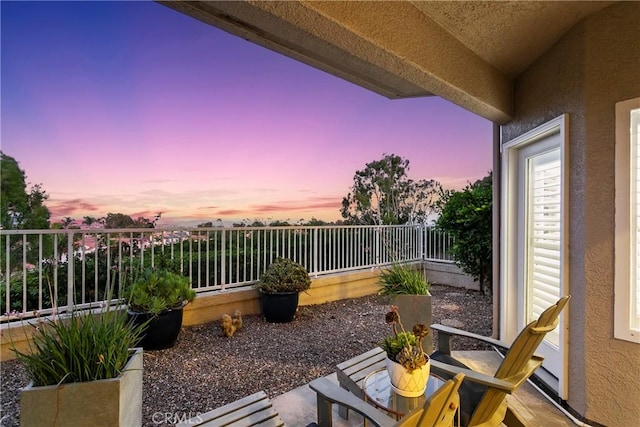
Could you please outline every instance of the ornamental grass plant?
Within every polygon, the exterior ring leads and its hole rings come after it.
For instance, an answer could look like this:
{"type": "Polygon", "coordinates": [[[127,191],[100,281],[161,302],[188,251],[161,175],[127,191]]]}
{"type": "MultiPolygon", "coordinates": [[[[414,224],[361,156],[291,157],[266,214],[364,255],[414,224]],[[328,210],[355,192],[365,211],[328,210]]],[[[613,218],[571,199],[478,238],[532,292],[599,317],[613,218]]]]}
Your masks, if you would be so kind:
{"type": "Polygon", "coordinates": [[[379,283],[381,287],[380,295],[429,295],[430,283],[426,280],[423,271],[400,264],[394,264],[393,266],[380,272],[379,283]]]}
{"type": "Polygon", "coordinates": [[[72,312],[68,317],[56,316],[39,321],[34,325],[34,330],[28,351],[23,352],[12,347],[18,361],[25,367],[35,386],[57,385],[66,383],[83,382],[115,378],[121,374],[133,353],[133,349],[136,345],[146,325],[134,326],[127,321],[126,313],[119,304],[115,306],[105,305],[97,314],[90,311],[72,312]]]}

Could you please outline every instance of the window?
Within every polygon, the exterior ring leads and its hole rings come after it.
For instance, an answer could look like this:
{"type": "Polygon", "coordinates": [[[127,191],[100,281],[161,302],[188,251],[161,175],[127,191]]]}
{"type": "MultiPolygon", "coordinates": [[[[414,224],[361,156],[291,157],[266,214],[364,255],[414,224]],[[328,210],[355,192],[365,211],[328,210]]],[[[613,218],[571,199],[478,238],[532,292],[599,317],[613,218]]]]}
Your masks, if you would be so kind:
{"type": "Polygon", "coordinates": [[[614,333],[615,338],[640,343],[640,181],[640,97],[616,103],[616,214],[615,255],[615,310],[614,333]]]}

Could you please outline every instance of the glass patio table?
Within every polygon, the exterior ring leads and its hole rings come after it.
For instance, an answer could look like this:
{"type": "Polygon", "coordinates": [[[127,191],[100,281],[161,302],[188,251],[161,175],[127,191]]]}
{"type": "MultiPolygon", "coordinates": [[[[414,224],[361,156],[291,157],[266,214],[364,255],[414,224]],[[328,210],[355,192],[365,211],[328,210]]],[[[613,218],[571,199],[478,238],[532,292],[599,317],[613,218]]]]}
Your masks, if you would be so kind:
{"type": "Polygon", "coordinates": [[[445,381],[431,373],[430,374],[424,394],[417,397],[405,397],[400,395],[393,391],[386,368],[382,368],[372,372],[366,376],[363,382],[362,387],[365,397],[365,402],[372,404],[377,408],[386,412],[396,420],[398,420],[412,410],[423,405],[429,396],[430,396],[439,388],[443,385],[445,381]]]}

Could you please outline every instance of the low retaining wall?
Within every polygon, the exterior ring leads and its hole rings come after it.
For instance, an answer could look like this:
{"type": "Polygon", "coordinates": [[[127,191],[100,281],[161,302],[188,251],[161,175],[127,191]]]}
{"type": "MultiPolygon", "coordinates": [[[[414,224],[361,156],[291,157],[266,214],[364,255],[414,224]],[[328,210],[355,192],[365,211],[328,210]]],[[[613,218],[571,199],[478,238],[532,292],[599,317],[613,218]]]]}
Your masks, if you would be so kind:
{"type": "MultiPolygon", "coordinates": [[[[183,325],[194,325],[219,320],[222,314],[232,314],[237,308],[243,315],[260,314],[260,309],[258,292],[252,288],[243,288],[211,292],[199,294],[195,300],[185,307],[183,325]]],[[[299,305],[313,305],[350,298],[355,298],[373,294],[379,290],[378,283],[378,270],[373,271],[369,270],[360,272],[336,274],[312,279],[311,288],[306,292],[300,293],[299,305]]]]}
{"type": "MultiPolygon", "coordinates": [[[[219,320],[222,314],[231,314],[236,310],[240,310],[243,315],[260,314],[260,309],[258,292],[252,288],[233,288],[228,290],[200,293],[193,302],[187,305],[184,310],[183,325],[187,326],[207,323],[219,320]]],[[[300,305],[311,305],[351,298],[356,298],[377,293],[379,289],[378,281],[379,269],[368,270],[346,273],[339,273],[313,278],[311,288],[306,292],[300,294],[300,305]]],[[[433,284],[441,284],[475,290],[479,290],[478,283],[464,273],[453,263],[444,262],[426,261],[425,266],[428,280],[433,284]]],[[[0,361],[14,359],[14,353],[10,350],[11,342],[19,349],[23,351],[28,350],[30,336],[34,328],[26,320],[24,324],[14,325],[2,324],[0,338],[0,361]]]]}
{"type": "MultiPolygon", "coordinates": [[[[183,325],[187,326],[207,323],[219,320],[223,313],[232,314],[237,308],[243,315],[260,314],[260,309],[258,292],[252,288],[237,288],[228,290],[200,293],[194,301],[185,307],[183,315],[183,325]]],[[[379,291],[378,280],[379,269],[347,273],[335,274],[312,279],[312,284],[309,290],[300,294],[299,305],[312,305],[350,298],[355,298],[373,294],[379,291]]],[[[22,324],[1,324],[0,345],[0,361],[15,359],[14,353],[10,350],[12,342],[20,351],[27,351],[29,347],[29,340],[34,327],[26,321],[22,324]]]]}
{"type": "Polygon", "coordinates": [[[425,266],[427,278],[431,284],[439,284],[479,291],[479,282],[473,280],[473,278],[464,273],[459,267],[452,262],[430,261],[425,261],[425,266]]]}

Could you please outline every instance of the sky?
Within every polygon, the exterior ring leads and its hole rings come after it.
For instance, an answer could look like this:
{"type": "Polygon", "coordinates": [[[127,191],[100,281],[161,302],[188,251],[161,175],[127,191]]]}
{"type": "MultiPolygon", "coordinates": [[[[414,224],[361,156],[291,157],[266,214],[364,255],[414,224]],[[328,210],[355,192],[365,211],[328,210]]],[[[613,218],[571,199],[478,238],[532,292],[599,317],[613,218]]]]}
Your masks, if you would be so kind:
{"type": "Polygon", "coordinates": [[[388,153],[410,160],[409,178],[438,180],[446,188],[457,189],[486,175],[492,166],[492,123],[439,97],[391,100],[341,79],[227,33],[154,2],[29,2],[1,1],[0,150],[17,160],[31,184],[40,184],[47,193],[52,222],[68,216],[82,222],[82,216],[100,217],[111,211],[150,218],[162,211],[161,224],[194,224],[211,221],[320,219],[326,221],[340,220],[341,199],[349,193],[355,172],[388,153]]]}

